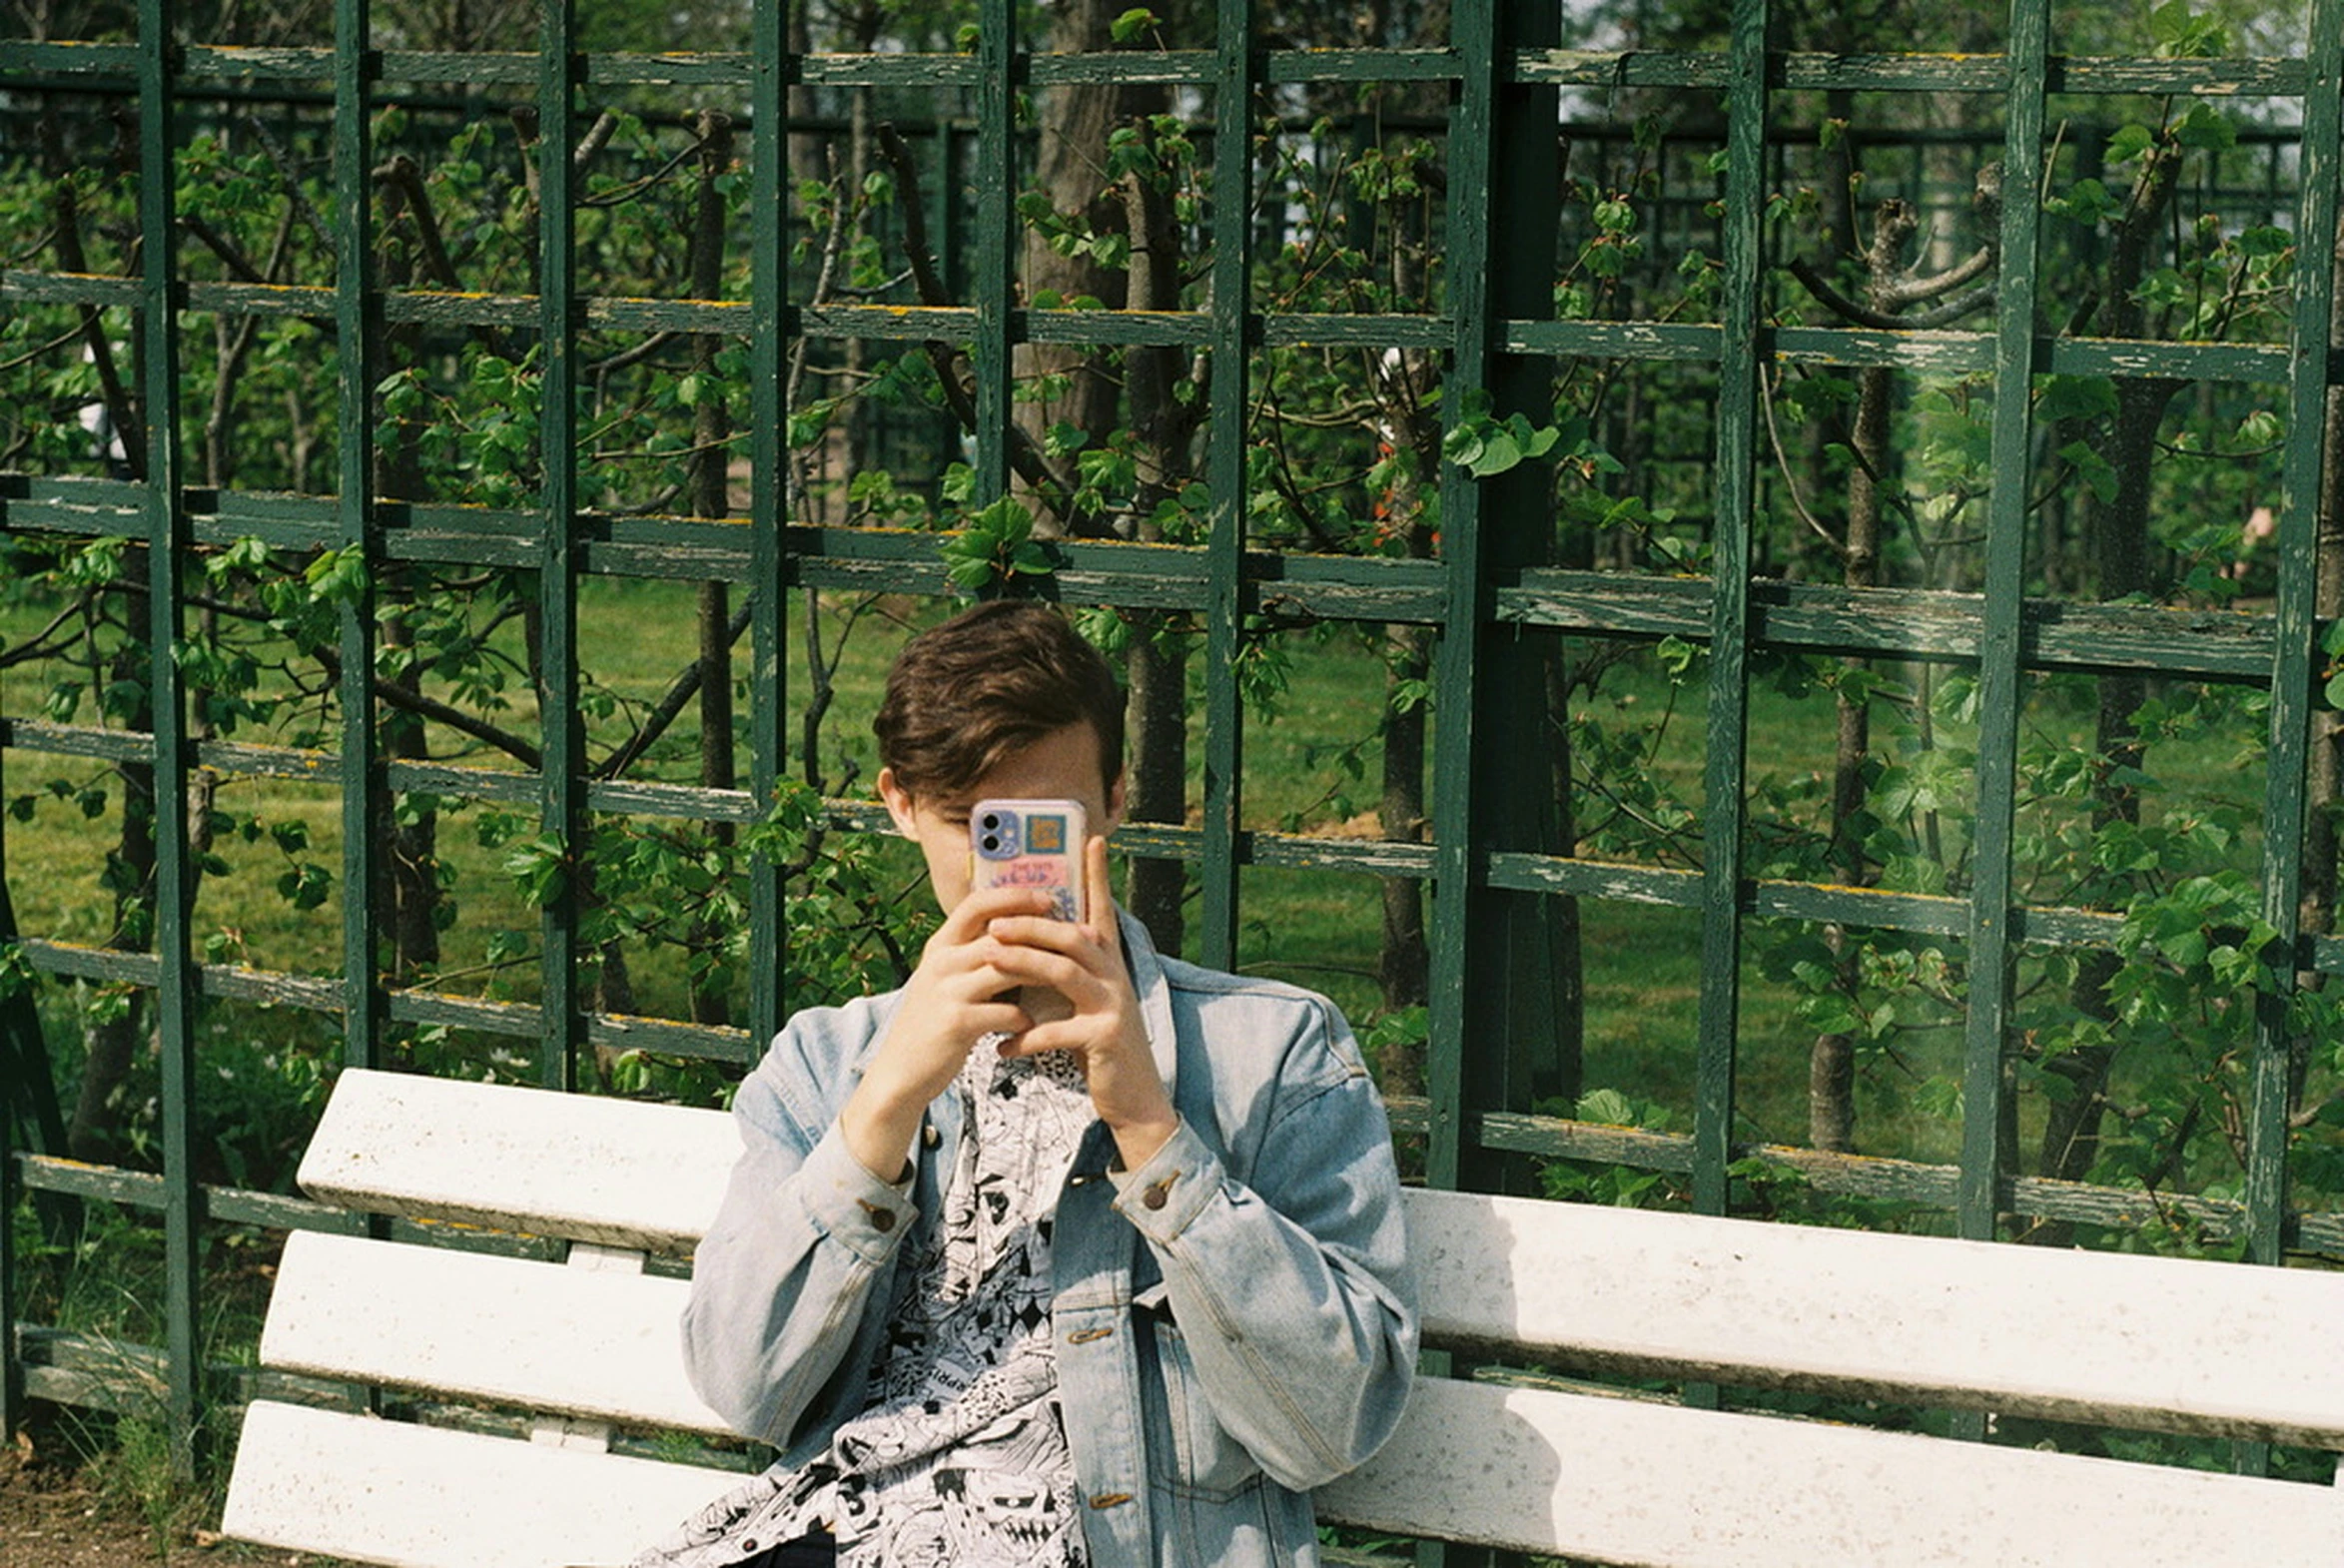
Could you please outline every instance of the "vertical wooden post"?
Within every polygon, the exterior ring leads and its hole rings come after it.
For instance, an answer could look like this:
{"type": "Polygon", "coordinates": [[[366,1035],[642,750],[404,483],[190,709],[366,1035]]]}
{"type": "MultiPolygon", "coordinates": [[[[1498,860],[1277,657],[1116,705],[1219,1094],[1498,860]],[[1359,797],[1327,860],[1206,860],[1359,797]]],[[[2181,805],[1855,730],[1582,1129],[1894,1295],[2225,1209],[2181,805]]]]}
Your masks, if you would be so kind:
{"type": "Polygon", "coordinates": [[[180,53],[165,0],[142,0],[139,9],[139,198],[143,244],[138,369],[144,404],[147,471],[142,496],[149,563],[148,627],[153,743],[156,868],[153,948],[156,955],[164,1199],[165,1325],[168,1378],[166,1405],[174,1466],[183,1476],[193,1474],[201,1413],[200,1272],[201,1191],[194,1171],[195,1019],[197,988],[189,934],[194,888],[186,783],[193,752],[178,657],[189,531],[181,485],[178,233],[175,193],[177,126],[175,97],[180,53]]]}
{"type": "Polygon", "coordinates": [[[577,930],[585,840],[583,724],[578,701],[576,502],[575,227],[574,112],[579,63],[573,51],[573,0],[552,0],[544,6],[539,79],[539,312],[541,464],[539,565],[541,769],[541,829],[561,847],[566,873],[562,891],[541,913],[541,989],[540,1080],[551,1089],[574,1088],[577,1051],[584,1035],[577,930]]]}
{"type": "Polygon", "coordinates": [[[1728,1208],[1734,1120],[1742,949],[1741,904],[1748,723],[1749,585],[1757,503],[1758,338],[1763,257],[1759,222],[1765,199],[1767,86],[1765,76],[1770,11],[1767,0],[1736,0],[1728,49],[1727,148],[1715,505],[1704,784],[1702,973],[1696,1044],[1693,1207],[1701,1213],[1722,1214],[1728,1208]]]}
{"type": "MultiPolygon", "coordinates": [[[[751,567],[750,788],[757,809],[770,810],[787,769],[786,550],[786,396],[790,339],[796,319],[788,300],[788,227],[790,210],[788,102],[799,61],[788,51],[787,6],[772,3],[753,8],[751,106],[752,119],[751,395],[751,567]]],[[[750,865],[749,1021],[752,1060],[779,1031],[786,1012],[787,960],[784,882],[780,866],[761,854],[750,865]]]]}
{"type": "Polygon", "coordinates": [[[2012,0],[2003,162],[2010,199],[2002,205],[1995,342],[1996,389],[1989,439],[1992,484],[1987,523],[1983,624],[1980,639],[1974,868],[1968,934],[1970,987],[1965,1015],[1962,1136],[1957,1221],[1960,1234],[1971,1239],[1993,1239],[2012,1158],[2005,1121],[2007,1039],[2013,1005],[2013,850],[2017,751],[2022,694],[2020,637],[2024,573],[2038,205],[2027,198],[2041,157],[2048,22],[2046,0],[2012,0]]]}
{"type": "Polygon", "coordinates": [[[372,392],[381,373],[381,306],[374,276],[375,250],[371,88],[380,64],[372,47],[371,0],[337,0],[336,13],[334,160],[339,488],[337,506],[342,549],[358,551],[366,572],[363,590],[341,611],[342,801],[345,1062],[351,1067],[379,1067],[386,1014],[380,969],[377,887],[390,868],[382,846],[390,814],[383,755],[373,707],[378,576],[384,565],[374,469],[377,455],[372,392]]]}
{"type": "Polygon", "coordinates": [[[1242,805],[1243,703],[1236,672],[1242,649],[1242,567],[1247,531],[1246,428],[1251,328],[1253,123],[1256,77],[1250,0],[1224,0],[1217,12],[1213,82],[1212,262],[1209,303],[1211,352],[1207,435],[1208,493],[1205,722],[1202,792],[1202,900],[1197,927],[1197,951],[1205,965],[1233,970],[1237,963],[1242,805]]]}

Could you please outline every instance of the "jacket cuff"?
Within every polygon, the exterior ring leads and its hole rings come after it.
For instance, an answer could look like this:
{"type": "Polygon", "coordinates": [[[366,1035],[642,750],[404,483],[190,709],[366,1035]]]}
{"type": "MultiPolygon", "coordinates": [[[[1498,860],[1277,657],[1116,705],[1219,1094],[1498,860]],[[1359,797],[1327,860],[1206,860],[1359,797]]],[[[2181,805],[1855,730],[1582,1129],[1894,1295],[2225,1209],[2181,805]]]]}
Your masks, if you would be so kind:
{"type": "Polygon", "coordinates": [[[1174,1239],[1221,1190],[1222,1173],[1218,1159],[1183,1119],[1170,1139],[1136,1171],[1111,1173],[1116,1193],[1114,1205],[1147,1239],[1166,1244],[1174,1239]]]}
{"type": "Polygon", "coordinates": [[[876,1264],[885,1260],[899,1245],[918,1217],[918,1209],[910,1198],[912,1180],[893,1184],[876,1177],[847,1148],[835,1122],[806,1156],[795,1185],[816,1228],[876,1264]]]}

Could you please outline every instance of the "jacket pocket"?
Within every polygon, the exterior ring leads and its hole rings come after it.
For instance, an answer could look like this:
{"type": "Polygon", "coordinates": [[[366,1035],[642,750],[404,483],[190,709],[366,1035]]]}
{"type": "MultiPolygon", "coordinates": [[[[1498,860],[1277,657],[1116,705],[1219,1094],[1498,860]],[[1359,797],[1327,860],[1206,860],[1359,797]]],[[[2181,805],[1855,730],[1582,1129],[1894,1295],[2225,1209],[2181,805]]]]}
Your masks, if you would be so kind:
{"type": "Polygon", "coordinates": [[[1221,1427],[1195,1374],[1181,1331],[1168,1311],[1140,1311],[1141,1342],[1152,1354],[1143,1379],[1152,1477],[1175,1495],[1215,1503],[1227,1502],[1262,1481],[1262,1473],[1250,1454],[1221,1427]]]}

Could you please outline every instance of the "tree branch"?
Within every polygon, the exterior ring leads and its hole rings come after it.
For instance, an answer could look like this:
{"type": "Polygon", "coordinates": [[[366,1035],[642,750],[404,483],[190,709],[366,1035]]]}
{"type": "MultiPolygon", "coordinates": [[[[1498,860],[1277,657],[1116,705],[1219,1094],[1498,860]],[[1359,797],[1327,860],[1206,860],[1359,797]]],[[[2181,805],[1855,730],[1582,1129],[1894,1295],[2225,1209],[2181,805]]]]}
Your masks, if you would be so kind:
{"type": "MultiPolygon", "coordinates": [[[[102,398],[116,439],[121,443],[125,462],[135,479],[147,478],[145,442],[141,420],[122,382],[99,311],[92,305],[78,307],[85,347],[99,378],[102,398]]],[[[90,270],[81,240],[78,206],[71,181],[59,181],[56,187],[55,204],[57,219],[55,241],[61,268],[68,273],[85,274],[90,270]]]]}
{"type": "MultiPolygon", "coordinates": [[[[922,304],[946,308],[953,303],[940,277],[927,239],[916,160],[891,121],[877,127],[882,153],[897,176],[904,227],[902,242],[922,304]]],[[[1071,499],[1077,487],[1069,476],[1057,471],[1020,424],[1012,420],[1008,429],[1008,455],[1012,467],[1060,518],[1070,533],[1082,532],[1071,513],[1071,499]]],[[[930,340],[924,346],[954,412],[966,431],[977,432],[977,412],[973,394],[959,374],[957,350],[940,340],[930,340]]]]}
{"type": "MultiPolygon", "coordinates": [[[[698,692],[702,681],[702,664],[697,660],[686,666],[655,705],[643,723],[624,744],[591,771],[596,778],[616,778],[662,736],[698,692]]],[[[752,622],[753,605],[746,601],[729,616],[726,632],[726,646],[734,644],[752,622]]]]}

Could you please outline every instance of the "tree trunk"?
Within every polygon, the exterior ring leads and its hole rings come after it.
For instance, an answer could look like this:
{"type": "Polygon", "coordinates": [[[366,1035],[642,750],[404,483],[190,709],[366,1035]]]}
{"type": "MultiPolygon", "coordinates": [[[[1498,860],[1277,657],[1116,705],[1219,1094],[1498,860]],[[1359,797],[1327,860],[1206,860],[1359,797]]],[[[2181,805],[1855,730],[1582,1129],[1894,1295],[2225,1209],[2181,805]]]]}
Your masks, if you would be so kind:
{"type": "MultiPolygon", "coordinates": [[[[1389,842],[1422,843],[1427,820],[1425,780],[1428,706],[1420,701],[1403,704],[1397,694],[1403,685],[1421,685],[1430,670],[1432,633],[1422,626],[1394,626],[1387,634],[1390,665],[1387,673],[1379,814],[1381,836],[1389,842]]],[[[1423,1005],[1428,1001],[1429,954],[1420,881],[1411,877],[1385,877],[1381,883],[1382,919],[1377,971],[1382,1006],[1387,1012],[1423,1005]]],[[[1387,1076],[1383,1084],[1388,1093],[1416,1093],[1387,1076]]]]}
{"type": "MultiPolygon", "coordinates": [[[[89,1026],[85,1033],[86,1061],[66,1139],[71,1158],[92,1163],[112,1163],[124,1119],[121,1091],[151,1030],[152,995],[145,987],[129,987],[119,1016],[89,1026]]],[[[156,889],[155,774],[151,763],[125,761],[116,769],[122,784],[121,821],[117,844],[106,871],[113,897],[113,927],[106,946],[123,952],[148,952],[152,946],[153,904],[156,889]]],[[[147,688],[151,675],[147,638],[128,629],[109,669],[110,680],[147,688]]],[[[145,549],[135,547],[123,553],[121,571],[132,620],[145,609],[151,564],[145,549]]],[[[132,729],[152,733],[153,709],[144,698],[127,721],[132,729]]],[[[124,430],[126,446],[138,441],[137,431],[124,430]]]]}
{"type": "MultiPolygon", "coordinates": [[[[1167,617],[1150,611],[1133,616],[1128,656],[1130,753],[1131,776],[1127,815],[1135,822],[1181,824],[1186,817],[1186,632],[1167,628],[1167,617]]],[[[1177,860],[1136,856],[1131,863],[1127,891],[1129,911],[1143,923],[1161,952],[1178,954],[1184,937],[1185,864],[1177,860]]]]}
{"type": "MultiPolygon", "coordinates": [[[[1086,221],[1095,232],[1122,232],[1128,225],[1129,199],[1110,186],[1103,173],[1111,131],[1134,120],[1163,111],[1169,99],[1159,84],[1062,84],[1049,88],[1036,155],[1036,180],[1056,212],[1086,221]]],[[[1064,422],[1083,430],[1094,444],[1105,440],[1117,425],[1121,395],[1110,352],[1076,345],[1023,344],[1013,354],[1013,377],[1029,391],[1048,379],[1064,378],[1063,388],[1024,404],[1028,431],[1038,432],[1064,422]]],[[[1125,271],[1106,268],[1091,256],[1063,256],[1041,232],[1028,230],[1023,250],[1022,299],[1028,303],[1047,291],[1065,298],[1090,295],[1112,309],[1125,308],[1132,279],[1125,271]]],[[[1126,8],[1109,0],[1069,0],[1051,9],[1049,52],[1102,52],[1114,47],[1111,24],[1126,8]]],[[[1045,528],[1057,525],[1035,504],[1045,528]]]]}
{"type": "MultiPolygon", "coordinates": [[[[2158,379],[2125,379],[2116,384],[2118,409],[2109,454],[2117,478],[2113,500],[2099,515],[2094,550],[2101,598],[2118,599],[2148,589],[2150,481],[2156,431],[2165,407],[2184,383],[2158,379]]],[[[2038,1174],[2058,1179],[2083,1179],[2096,1161],[2107,1083],[2118,1050],[2113,1043],[2071,1051],[2045,1064],[2068,1088],[2049,1107],[2038,1157],[2038,1174]]],[[[2133,720],[2146,695],[2146,681],[2136,674],[2100,676],[2094,742],[2101,769],[2094,787],[2093,832],[2139,820],[2139,795],[2125,779],[2145,761],[2133,720]]],[[[2115,954],[2095,949],[2084,956],[2071,991],[2071,1003],[2083,1016],[2106,1023],[2115,1017],[2108,989],[2122,966],[2115,954]]]]}
{"type": "MultiPolygon", "coordinates": [[[[439,957],[436,905],[439,897],[435,811],[423,810],[401,820],[393,813],[384,884],[372,893],[378,900],[378,922],[391,938],[391,977],[393,984],[407,984],[437,968],[439,957]]],[[[426,493],[419,452],[422,429],[418,421],[403,418],[391,426],[389,438],[378,444],[374,479],[379,496],[419,501],[426,493]]],[[[397,227],[407,200],[399,182],[387,180],[379,184],[383,205],[381,270],[388,290],[405,286],[416,276],[412,256],[397,227]]],[[[409,567],[390,567],[381,574],[378,634],[384,647],[406,648],[414,644],[408,609],[413,590],[409,567]]],[[[401,709],[378,709],[381,750],[388,763],[429,760],[428,744],[421,719],[401,709]]],[[[391,324],[383,330],[386,369],[413,363],[419,352],[419,328],[391,324]]],[[[383,683],[418,695],[421,676],[410,661],[402,661],[398,673],[383,678],[383,683]]]]}
{"type": "MultiPolygon", "coordinates": [[[[699,584],[697,610],[699,639],[700,781],[704,787],[730,790],[737,786],[732,682],[729,589],[721,580],[699,584]]],[[[728,455],[732,424],[713,367],[725,340],[714,334],[696,338],[693,361],[705,393],[695,409],[693,466],[690,480],[693,515],[718,519],[729,512],[728,455]]],[[[724,209],[717,182],[731,163],[733,143],[730,121],[719,113],[703,110],[698,125],[701,147],[691,270],[694,297],[709,300],[721,293],[724,209]]],[[[721,1025],[730,1023],[729,1001],[722,987],[692,983],[688,1008],[695,1023],[721,1025]]],[[[696,954],[714,953],[729,938],[729,932],[706,920],[694,923],[688,942],[696,954]]],[[[717,846],[730,847],[735,837],[731,823],[714,823],[708,829],[717,846]]]]}
{"type": "MultiPolygon", "coordinates": [[[[2339,878],[2339,849],[2335,806],[2344,792],[2344,715],[2319,707],[2312,713],[2308,764],[2306,825],[2299,918],[2303,932],[2322,935],[2334,932],[2339,878]]],[[[2325,410],[2320,494],[2289,498],[2292,505],[2313,505],[2317,511],[2315,616],[2329,622],[2344,614],[2344,394],[2330,388],[2325,410]]],[[[2290,1063],[2290,1109],[2301,1104],[2308,1067],[2308,1050],[2297,1049],[2290,1063]]],[[[2344,290],[2337,291],[2331,311],[2331,342],[2344,332],[2344,290]]],[[[2344,222],[2340,222],[2337,249],[2339,281],[2344,283],[2344,222]]],[[[2315,973],[2299,976],[2299,985],[2324,988],[2326,978],[2315,973]]]]}
{"type": "MultiPolygon", "coordinates": [[[[1580,901],[1576,894],[1550,895],[1552,949],[1555,961],[1553,1040],[1555,1072],[1554,1097],[1575,1108],[1583,1092],[1586,1015],[1583,926],[1580,901]]],[[[1546,661],[1546,705],[1552,814],[1550,854],[1575,858],[1577,850],[1576,801],[1568,704],[1571,681],[1564,643],[1550,638],[1546,661]]]]}
{"type": "MultiPolygon", "coordinates": [[[[1133,821],[1177,824],[1186,822],[1187,734],[1186,676],[1191,635],[1180,618],[1145,611],[1132,617],[1127,657],[1131,783],[1129,814],[1133,821]]],[[[1142,467],[1135,496],[1136,530],[1141,539],[1160,543],[1166,536],[1155,512],[1193,478],[1192,445],[1203,400],[1180,401],[1184,362],[1178,351],[1163,345],[1127,349],[1124,364],[1132,423],[1139,440],[1142,467]]],[[[1138,309],[1169,311],[1178,307],[1180,242],[1167,191],[1137,170],[1125,176],[1118,189],[1132,246],[1127,298],[1138,309]]],[[[1184,937],[1185,865],[1177,860],[1142,857],[1132,861],[1127,888],[1128,905],[1163,952],[1178,953],[1184,937]]]]}
{"type": "MultiPolygon", "coordinates": [[[[2119,378],[2113,382],[2116,409],[2106,455],[2115,476],[2110,503],[2085,513],[2096,523],[2091,540],[2098,595],[2107,601],[2149,590],[2151,477],[2156,433],[2165,409],[2185,382],[2159,378],[2119,378]]],[[[2062,1054],[2045,1065],[2066,1087],[2049,1107],[2036,1161],[2039,1176],[2080,1180],[2096,1162],[2108,1080],[2118,1051],[2113,1041],[2062,1054]]],[[[2179,167],[2178,149],[2167,146],[2150,153],[2110,251],[2105,296],[2111,303],[2106,329],[2116,338],[2138,337],[2146,330],[2145,313],[2134,297],[2148,264],[2179,167]]],[[[2093,831],[2140,818],[2137,793],[2123,776],[2139,769],[2144,757],[2133,721],[2147,690],[2141,676],[2125,674],[2100,676],[2094,741],[2101,769],[2093,790],[2093,831]]],[[[2113,1021],[2109,986],[2122,966],[2114,954],[2096,950],[2085,954],[2070,992],[2071,1004],[2084,1018],[2113,1021]]],[[[2035,1237],[2047,1244],[2065,1244],[2068,1226],[2040,1226],[2035,1237]]]]}
{"type": "MultiPolygon", "coordinates": [[[[1855,457],[1847,481],[1846,513],[1841,541],[1841,573],[1844,586],[1861,591],[1877,586],[1884,529],[1884,489],[1893,459],[1889,437],[1896,383],[1891,371],[1874,368],[1858,372],[1858,399],[1849,443],[1855,457]]],[[[1838,876],[1851,887],[1869,882],[1869,867],[1853,826],[1865,803],[1864,771],[1869,759],[1869,705],[1860,683],[1850,683],[1837,696],[1831,852],[1838,876]]],[[[1809,1142],[1816,1150],[1843,1153],[1855,1151],[1855,1035],[1844,1032],[1819,1033],[1810,1049],[1809,1142]]],[[[1876,311],[1893,310],[1905,251],[1918,225],[1904,204],[1890,201],[1880,207],[1867,257],[1867,304],[1876,311]]],[[[1838,985],[1853,993],[1859,982],[1859,955],[1848,951],[1845,930],[1835,922],[1826,928],[1825,939],[1837,956],[1838,985]]],[[[1848,675],[1861,678],[1867,668],[1863,659],[1843,661],[1848,675]]],[[[1838,181],[1844,188],[1854,175],[1851,167],[1838,181]]]]}

